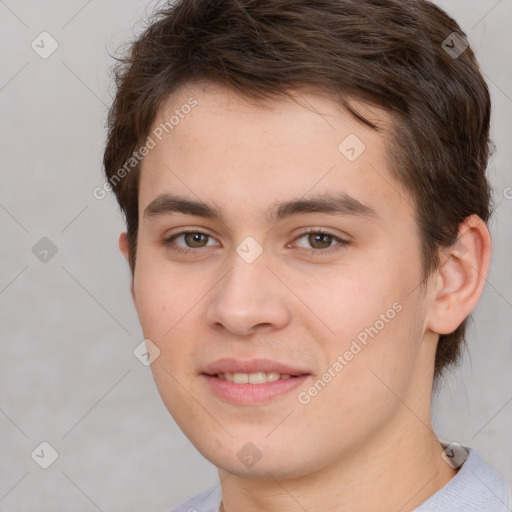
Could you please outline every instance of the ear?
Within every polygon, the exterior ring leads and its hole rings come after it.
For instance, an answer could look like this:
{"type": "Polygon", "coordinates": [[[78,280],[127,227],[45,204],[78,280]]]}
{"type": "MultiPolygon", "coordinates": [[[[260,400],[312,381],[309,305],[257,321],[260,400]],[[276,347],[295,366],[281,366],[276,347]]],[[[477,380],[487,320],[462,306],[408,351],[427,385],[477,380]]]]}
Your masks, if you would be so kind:
{"type": "MultiPolygon", "coordinates": [[[[118,244],[119,250],[128,262],[129,247],[128,240],[126,232],[122,232],[119,237],[118,244]]],[[[134,303],[136,304],[135,292],[134,287],[134,280],[132,275],[131,281],[130,290],[134,303]]]]}
{"type": "Polygon", "coordinates": [[[476,215],[472,215],[464,220],[459,229],[459,236],[456,243],[442,253],[440,266],[438,270],[433,299],[430,309],[427,327],[432,331],[438,334],[450,334],[459,326],[475,307],[481,295],[490,263],[492,248],[492,243],[489,231],[482,219],[476,215]]]}

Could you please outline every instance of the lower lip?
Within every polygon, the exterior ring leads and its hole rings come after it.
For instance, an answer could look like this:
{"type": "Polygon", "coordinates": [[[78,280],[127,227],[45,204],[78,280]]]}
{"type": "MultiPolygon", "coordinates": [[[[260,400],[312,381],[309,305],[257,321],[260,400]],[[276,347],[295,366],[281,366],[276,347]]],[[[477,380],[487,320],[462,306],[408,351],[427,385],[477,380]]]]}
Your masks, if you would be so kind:
{"type": "Polygon", "coordinates": [[[203,374],[202,377],[206,379],[211,391],[221,398],[231,403],[246,405],[263,403],[290,392],[303,384],[310,375],[303,375],[260,384],[237,384],[214,376],[203,374]]]}

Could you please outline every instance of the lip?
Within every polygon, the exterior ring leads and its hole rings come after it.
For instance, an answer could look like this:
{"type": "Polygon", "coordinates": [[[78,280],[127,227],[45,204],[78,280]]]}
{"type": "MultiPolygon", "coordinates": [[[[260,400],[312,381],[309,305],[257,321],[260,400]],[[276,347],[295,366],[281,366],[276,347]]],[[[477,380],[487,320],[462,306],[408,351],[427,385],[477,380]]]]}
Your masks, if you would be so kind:
{"type": "Polygon", "coordinates": [[[291,392],[312,376],[309,371],[284,363],[262,358],[247,360],[239,360],[231,358],[223,358],[208,364],[200,376],[206,383],[210,391],[214,393],[217,397],[229,403],[239,405],[252,405],[265,403],[291,392]],[[252,373],[259,372],[273,372],[290,375],[291,378],[258,384],[239,384],[216,377],[217,373],[252,373]]]}
{"type": "Polygon", "coordinates": [[[265,403],[291,392],[312,376],[309,373],[287,379],[280,379],[276,381],[268,382],[260,384],[237,384],[217,377],[212,375],[203,374],[199,377],[204,378],[211,392],[224,401],[232,404],[241,405],[253,405],[265,403]]]}
{"type": "Polygon", "coordinates": [[[231,358],[222,358],[207,365],[202,373],[208,376],[213,376],[219,373],[241,373],[268,372],[276,372],[282,374],[287,374],[296,377],[310,374],[312,372],[275,361],[269,359],[259,358],[248,360],[239,360],[231,358]]]}

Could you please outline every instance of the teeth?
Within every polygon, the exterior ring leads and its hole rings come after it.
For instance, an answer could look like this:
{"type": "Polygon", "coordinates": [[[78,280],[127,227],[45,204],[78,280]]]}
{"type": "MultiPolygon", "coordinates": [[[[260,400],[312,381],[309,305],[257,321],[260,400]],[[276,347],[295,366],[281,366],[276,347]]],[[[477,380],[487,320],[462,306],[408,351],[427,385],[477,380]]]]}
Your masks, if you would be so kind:
{"type": "Polygon", "coordinates": [[[248,375],[248,382],[251,384],[257,384],[264,383],[267,381],[265,372],[258,372],[256,373],[252,373],[248,375]]]}
{"type": "Polygon", "coordinates": [[[248,374],[240,373],[234,373],[233,376],[233,382],[237,384],[247,384],[249,381],[249,376],[248,374]]]}
{"type": "Polygon", "coordinates": [[[288,379],[292,376],[288,374],[280,374],[276,372],[256,372],[251,374],[243,373],[220,373],[216,375],[218,378],[239,384],[262,384],[268,382],[272,382],[281,379],[288,379]]]}

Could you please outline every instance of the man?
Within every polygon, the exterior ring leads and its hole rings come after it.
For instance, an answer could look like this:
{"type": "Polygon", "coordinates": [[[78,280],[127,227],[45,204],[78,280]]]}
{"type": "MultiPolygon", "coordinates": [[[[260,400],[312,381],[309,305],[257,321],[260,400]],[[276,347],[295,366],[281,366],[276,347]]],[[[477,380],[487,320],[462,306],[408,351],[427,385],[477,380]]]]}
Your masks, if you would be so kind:
{"type": "Polygon", "coordinates": [[[489,155],[490,98],[471,49],[458,24],[439,8],[424,0],[286,0],[184,0],[162,8],[117,71],[118,90],[110,113],[104,170],[128,223],[118,242],[132,272],[131,292],[146,341],[156,384],[168,411],[198,450],[219,469],[220,484],[183,504],[175,511],[357,511],[508,510],[505,481],[470,447],[441,444],[431,426],[431,391],[447,366],[457,361],[467,319],[481,295],[491,256],[489,187],[484,173],[489,155]]]}

